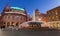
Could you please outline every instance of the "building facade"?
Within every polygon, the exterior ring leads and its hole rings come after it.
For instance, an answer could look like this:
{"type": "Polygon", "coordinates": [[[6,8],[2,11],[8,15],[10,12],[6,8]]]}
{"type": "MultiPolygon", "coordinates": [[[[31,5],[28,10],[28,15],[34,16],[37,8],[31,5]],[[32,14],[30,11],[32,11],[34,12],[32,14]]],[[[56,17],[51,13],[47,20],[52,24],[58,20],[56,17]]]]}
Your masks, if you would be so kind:
{"type": "Polygon", "coordinates": [[[15,27],[18,26],[24,22],[29,21],[30,17],[27,16],[27,13],[25,9],[17,7],[11,7],[8,5],[6,5],[2,13],[1,14],[1,22],[0,22],[2,27],[7,27],[11,26],[15,27]]]}
{"type": "MultiPolygon", "coordinates": [[[[25,22],[32,21],[42,21],[47,23],[43,25],[41,26],[45,26],[44,25],[50,27],[50,28],[54,28],[58,29],[56,28],[60,29],[60,6],[57,7],[47,11],[47,14],[42,13],[37,9],[33,10],[35,11],[32,18],[31,18],[29,14],[28,15],[25,8],[14,7],[10,7],[9,5],[6,5],[4,9],[3,10],[3,11],[0,16],[0,27],[1,27],[5,28],[10,26],[15,27],[19,27],[20,25],[21,24],[25,22]]],[[[33,26],[34,26],[34,25],[33,24],[33,26]]]]}
{"type": "Polygon", "coordinates": [[[48,11],[47,10],[48,21],[60,21],[60,6],[55,8],[54,8],[48,11]]]}
{"type": "Polygon", "coordinates": [[[60,6],[57,7],[52,9],[48,11],[47,10],[47,15],[48,23],[52,26],[50,27],[55,28],[59,27],[60,23],[59,24],[60,20],[60,6]]]}

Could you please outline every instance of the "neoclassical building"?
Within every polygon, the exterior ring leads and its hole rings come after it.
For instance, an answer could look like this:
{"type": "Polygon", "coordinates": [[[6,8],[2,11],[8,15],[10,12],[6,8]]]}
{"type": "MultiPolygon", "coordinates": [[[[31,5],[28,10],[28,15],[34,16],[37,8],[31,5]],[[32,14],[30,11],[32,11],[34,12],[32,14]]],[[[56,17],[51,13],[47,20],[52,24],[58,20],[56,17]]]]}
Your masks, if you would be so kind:
{"type": "Polygon", "coordinates": [[[2,13],[1,14],[1,19],[0,23],[2,24],[0,24],[2,27],[6,27],[13,26],[13,27],[18,26],[24,22],[31,20],[30,19],[30,18],[25,9],[23,8],[15,7],[11,7],[8,5],[6,5],[5,8],[4,8],[2,13]]]}

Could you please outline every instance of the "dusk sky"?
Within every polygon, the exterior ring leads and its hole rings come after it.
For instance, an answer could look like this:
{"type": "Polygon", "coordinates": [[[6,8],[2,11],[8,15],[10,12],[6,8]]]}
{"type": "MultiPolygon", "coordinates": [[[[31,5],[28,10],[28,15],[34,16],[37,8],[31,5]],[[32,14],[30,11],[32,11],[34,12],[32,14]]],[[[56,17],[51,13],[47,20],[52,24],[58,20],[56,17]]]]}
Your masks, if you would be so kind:
{"type": "Polygon", "coordinates": [[[4,8],[5,7],[7,3],[12,7],[17,7],[24,8],[28,11],[26,12],[30,14],[30,16],[31,16],[34,10],[37,8],[39,9],[41,13],[46,13],[46,11],[47,11],[58,6],[60,6],[60,0],[0,0],[0,14],[4,8]]]}

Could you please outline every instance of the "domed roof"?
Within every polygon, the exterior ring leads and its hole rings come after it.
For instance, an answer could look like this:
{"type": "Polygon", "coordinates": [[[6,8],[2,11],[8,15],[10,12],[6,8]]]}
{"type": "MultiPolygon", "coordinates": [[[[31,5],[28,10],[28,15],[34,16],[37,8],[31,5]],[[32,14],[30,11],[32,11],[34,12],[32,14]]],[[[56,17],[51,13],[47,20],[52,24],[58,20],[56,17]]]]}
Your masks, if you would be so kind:
{"type": "Polygon", "coordinates": [[[12,9],[20,10],[24,11],[24,9],[23,8],[15,7],[9,7],[12,9]]]}

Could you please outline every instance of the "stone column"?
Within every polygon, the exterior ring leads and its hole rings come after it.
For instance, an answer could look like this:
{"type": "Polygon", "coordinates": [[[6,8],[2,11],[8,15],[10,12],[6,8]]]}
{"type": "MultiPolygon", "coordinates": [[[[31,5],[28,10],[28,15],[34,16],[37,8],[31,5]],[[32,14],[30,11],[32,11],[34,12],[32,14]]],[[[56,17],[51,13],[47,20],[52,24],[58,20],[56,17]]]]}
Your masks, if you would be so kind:
{"type": "Polygon", "coordinates": [[[13,23],[13,28],[15,28],[15,23],[13,23]]]}
{"type": "Polygon", "coordinates": [[[11,23],[10,21],[10,25],[11,27],[11,23]]]}
{"type": "Polygon", "coordinates": [[[20,21],[18,24],[18,28],[20,25],[20,21]]]}

